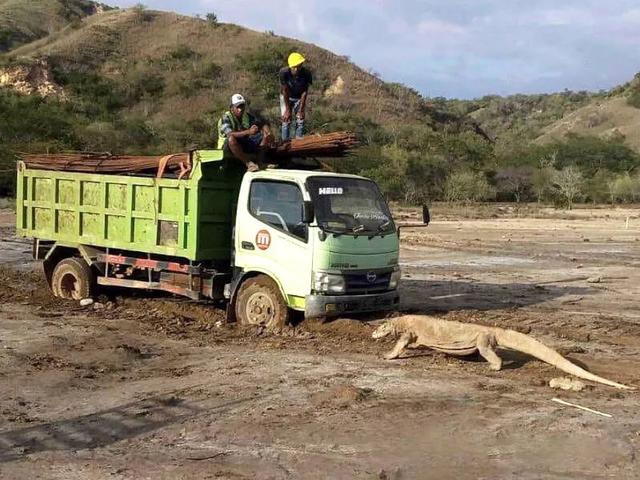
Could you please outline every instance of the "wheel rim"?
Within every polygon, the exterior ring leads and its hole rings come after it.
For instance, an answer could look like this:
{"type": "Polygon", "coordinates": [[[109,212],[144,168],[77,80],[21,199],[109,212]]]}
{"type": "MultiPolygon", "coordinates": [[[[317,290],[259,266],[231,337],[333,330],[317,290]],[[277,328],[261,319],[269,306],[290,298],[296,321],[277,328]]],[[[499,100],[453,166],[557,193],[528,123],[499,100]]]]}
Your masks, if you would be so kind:
{"type": "Polygon", "coordinates": [[[254,325],[263,325],[267,326],[274,320],[276,313],[276,304],[270,296],[262,292],[256,292],[249,296],[246,304],[245,317],[248,323],[254,325]]]}
{"type": "Polygon", "coordinates": [[[60,281],[60,289],[63,298],[72,299],[76,299],[79,295],[79,282],[75,275],[68,273],[63,275],[60,281]]]}

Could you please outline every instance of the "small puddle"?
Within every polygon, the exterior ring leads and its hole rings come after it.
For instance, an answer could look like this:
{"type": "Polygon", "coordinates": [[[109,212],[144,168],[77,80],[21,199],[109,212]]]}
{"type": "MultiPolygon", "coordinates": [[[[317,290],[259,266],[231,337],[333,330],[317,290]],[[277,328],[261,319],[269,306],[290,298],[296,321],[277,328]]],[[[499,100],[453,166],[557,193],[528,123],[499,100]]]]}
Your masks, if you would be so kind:
{"type": "Polygon", "coordinates": [[[12,236],[10,237],[0,238],[0,265],[25,266],[33,262],[32,253],[32,245],[30,240],[12,236]]]}

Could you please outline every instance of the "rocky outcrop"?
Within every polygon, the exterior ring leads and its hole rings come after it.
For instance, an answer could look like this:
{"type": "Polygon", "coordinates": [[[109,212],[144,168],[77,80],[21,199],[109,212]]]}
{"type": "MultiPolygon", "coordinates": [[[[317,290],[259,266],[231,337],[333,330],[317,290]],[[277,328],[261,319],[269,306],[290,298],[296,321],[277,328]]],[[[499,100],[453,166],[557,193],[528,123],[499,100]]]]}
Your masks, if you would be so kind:
{"type": "Polygon", "coordinates": [[[55,83],[49,66],[45,60],[40,60],[28,65],[15,65],[0,67],[0,87],[8,88],[23,95],[38,95],[42,97],[56,97],[62,100],[67,100],[67,96],[61,86],[55,83]]]}

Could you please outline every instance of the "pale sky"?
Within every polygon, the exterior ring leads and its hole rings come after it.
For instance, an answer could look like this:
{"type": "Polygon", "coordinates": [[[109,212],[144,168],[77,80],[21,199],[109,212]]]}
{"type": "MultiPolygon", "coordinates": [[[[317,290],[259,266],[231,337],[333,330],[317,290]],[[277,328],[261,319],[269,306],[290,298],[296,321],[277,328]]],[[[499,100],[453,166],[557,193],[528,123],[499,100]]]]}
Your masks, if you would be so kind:
{"type": "MultiPolygon", "coordinates": [[[[377,72],[387,81],[401,82],[428,96],[471,98],[491,94],[535,93],[571,90],[592,90],[607,89],[631,79],[640,69],[640,0],[359,0],[142,0],[148,8],[173,11],[189,15],[215,12],[221,22],[234,23],[260,31],[272,30],[277,34],[311,42],[341,55],[347,55],[362,68],[377,72]]],[[[134,0],[105,0],[111,5],[126,7],[141,2],[134,0]]]]}

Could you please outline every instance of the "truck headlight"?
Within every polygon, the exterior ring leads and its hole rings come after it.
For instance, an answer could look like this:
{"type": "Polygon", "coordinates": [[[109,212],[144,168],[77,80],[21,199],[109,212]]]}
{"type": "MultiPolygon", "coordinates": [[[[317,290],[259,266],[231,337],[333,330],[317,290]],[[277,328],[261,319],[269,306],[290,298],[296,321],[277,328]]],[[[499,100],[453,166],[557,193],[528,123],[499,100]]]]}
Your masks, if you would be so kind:
{"type": "Polygon", "coordinates": [[[315,291],[325,293],[331,293],[340,294],[345,292],[346,286],[344,277],[341,275],[332,274],[321,272],[315,272],[313,280],[313,287],[315,291]]]}
{"type": "Polygon", "coordinates": [[[389,284],[389,289],[396,289],[398,285],[398,283],[401,277],[401,271],[399,267],[398,268],[397,266],[391,274],[389,284]]]}

